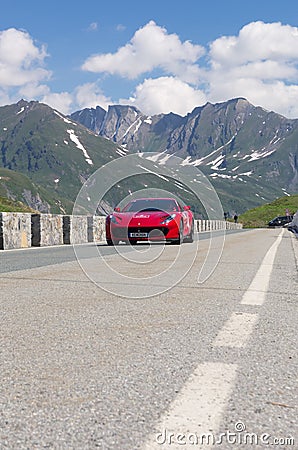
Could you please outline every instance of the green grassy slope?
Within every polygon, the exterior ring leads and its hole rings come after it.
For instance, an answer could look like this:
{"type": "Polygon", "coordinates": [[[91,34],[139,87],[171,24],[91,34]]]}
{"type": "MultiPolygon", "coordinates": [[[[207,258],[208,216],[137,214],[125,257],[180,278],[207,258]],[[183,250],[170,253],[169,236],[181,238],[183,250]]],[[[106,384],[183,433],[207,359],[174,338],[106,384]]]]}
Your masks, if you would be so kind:
{"type": "Polygon", "coordinates": [[[25,175],[21,173],[11,170],[0,167],[0,196],[4,198],[8,198],[14,200],[21,203],[30,205],[34,208],[32,204],[29,199],[33,196],[37,199],[40,195],[44,203],[51,205],[51,213],[60,213],[60,210],[55,201],[47,191],[46,189],[42,187],[37,185],[25,175]]]}
{"type": "Polygon", "coordinates": [[[22,203],[23,202],[15,201],[0,196],[0,212],[19,212],[32,213],[36,213],[36,211],[35,211],[22,203]]]}
{"type": "Polygon", "coordinates": [[[286,216],[286,210],[288,209],[291,214],[295,213],[298,209],[298,194],[295,195],[286,196],[279,198],[272,202],[247,211],[239,216],[239,222],[243,223],[243,226],[247,228],[263,227],[267,227],[268,222],[272,219],[277,216],[286,216]]]}
{"type": "Polygon", "coordinates": [[[0,195],[22,201],[35,208],[38,202],[38,209],[43,212],[60,213],[71,213],[74,202],[85,180],[97,169],[115,158],[119,158],[118,145],[93,133],[84,127],[71,121],[46,105],[35,102],[20,101],[17,104],[0,108],[0,132],[1,150],[0,171],[0,195]],[[1,173],[1,170],[10,170],[9,174],[1,173]]]}

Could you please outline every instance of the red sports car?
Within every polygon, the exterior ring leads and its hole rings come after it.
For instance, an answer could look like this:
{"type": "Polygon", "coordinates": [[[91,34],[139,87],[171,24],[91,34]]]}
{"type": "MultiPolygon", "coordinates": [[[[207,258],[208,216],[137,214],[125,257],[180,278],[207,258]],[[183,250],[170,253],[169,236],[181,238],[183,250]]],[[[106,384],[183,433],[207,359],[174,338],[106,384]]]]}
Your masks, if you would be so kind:
{"type": "Polygon", "coordinates": [[[106,240],[108,245],[116,245],[121,241],[135,243],[138,241],[164,241],[179,245],[183,242],[193,242],[194,236],[194,218],[189,206],[181,206],[177,200],[173,198],[142,198],[130,201],[123,209],[115,208],[113,214],[108,215],[106,219],[106,240]]]}

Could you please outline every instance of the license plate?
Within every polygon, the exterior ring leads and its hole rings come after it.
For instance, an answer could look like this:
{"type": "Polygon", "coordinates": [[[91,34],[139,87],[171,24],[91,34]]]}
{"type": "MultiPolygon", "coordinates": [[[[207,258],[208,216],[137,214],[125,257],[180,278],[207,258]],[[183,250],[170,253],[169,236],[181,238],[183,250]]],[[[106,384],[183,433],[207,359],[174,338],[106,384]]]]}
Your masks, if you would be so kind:
{"type": "Polygon", "coordinates": [[[144,232],[136,232],[134,233],[130,233],[130,237],[134,237],[136,238],[141,237],[139,238],[144,237],[148,237],[148,233],[144,232]]]}

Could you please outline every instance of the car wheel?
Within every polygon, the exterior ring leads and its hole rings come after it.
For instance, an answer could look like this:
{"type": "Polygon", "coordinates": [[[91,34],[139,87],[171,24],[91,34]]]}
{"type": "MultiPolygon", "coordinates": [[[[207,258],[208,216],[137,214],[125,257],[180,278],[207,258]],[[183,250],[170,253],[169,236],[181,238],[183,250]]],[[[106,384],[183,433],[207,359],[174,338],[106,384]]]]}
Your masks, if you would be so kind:
{"type": "Polygon", "coordinates": [[[184,242],[191,243],[194,241],[194,222],[192,222],[191,230],[189,235],[184,239],[184,242]]]}
{"type": "Polygon", "coordinates": [[[177,240],[172,241],[172,244],[177,245],[181,245],[183,242],[183,224],[184,223],[180,222],[179,232],[179,236],[177,240]]]}
{"type": "Polygon", "coordinates": [[[107,245],[110,246],[114,246],[119,244],[119,241],[115,239],[114,240],[110,239],[107,239],[107,245]]]}

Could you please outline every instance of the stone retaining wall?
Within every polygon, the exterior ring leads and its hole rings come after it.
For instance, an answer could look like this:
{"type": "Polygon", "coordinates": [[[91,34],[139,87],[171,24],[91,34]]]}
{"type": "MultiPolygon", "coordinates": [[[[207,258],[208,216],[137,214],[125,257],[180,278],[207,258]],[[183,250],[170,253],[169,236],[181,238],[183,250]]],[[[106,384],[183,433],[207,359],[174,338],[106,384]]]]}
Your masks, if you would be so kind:
{"type": "MultiPolygon", "coordinates": [[[[0,213],[0,250],[13,249],[31,247],[37,247],[68,244],[78,244],[92,242],[105,242],[105,216],[75,216],[44,214],[16,213],[0,213]]],[[[241,229],[243,224],[236,224],[232,222],[217,220],[196,220],[197,232],[211,231],[227,229],[241,229]]]]}
{"type": "Polygon", "coordinates": [[[70,243],[73,244],[79,244],[88,242],[88,220],[87,216],[69,216],[70,220],[70,243]]]}
{"type": "Polygon", "coordinates": [[[42,246],[63,245],[63,215],[41,214],[32,214],[31,219],[31,232],[32,246],[42,246]]]}
{"type": "Polygon", "coordinates": [[[197,231],[200,232],[208,231],[225,230],[238,229],[242,229],[243,225],[240,223],[236,223],[227,221],[219,220],[197,220],[197,231]]]}
{"type": "Polygon", "coordinates": [[[31,213],[14,213],[2,212],[0,215],[0,249],[5,249],[24,248],[31,247],[31,213]]]}
{"type": "Polygon", "coordinates": [[[93,219],[93,238],[95,242],[100,242],[105,240],[105,217],[101,216],[94,216],[93,219]]]}

